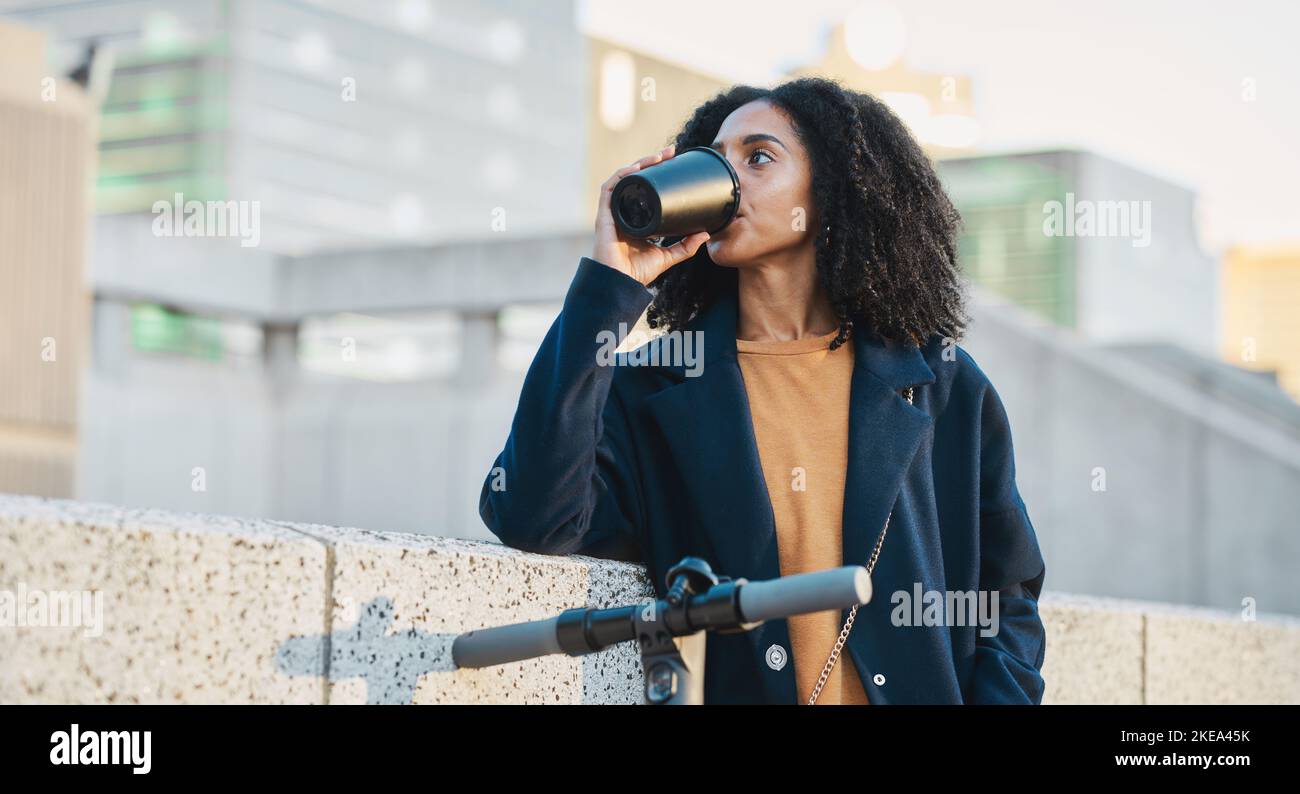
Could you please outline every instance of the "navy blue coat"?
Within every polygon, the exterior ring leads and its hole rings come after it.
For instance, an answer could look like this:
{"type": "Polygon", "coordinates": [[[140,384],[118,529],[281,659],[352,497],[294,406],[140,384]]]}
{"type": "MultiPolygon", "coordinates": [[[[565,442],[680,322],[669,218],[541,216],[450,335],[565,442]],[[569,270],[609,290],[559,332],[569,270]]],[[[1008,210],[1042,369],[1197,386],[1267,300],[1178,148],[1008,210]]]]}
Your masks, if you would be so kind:
{"type": "MultiPolygon", "coordinates": [[[[872,577],[874,597],[859,610],[839,664],[852,660],[871,704],[1039,704],[1043,694],[1045,632],[1037,607],[1046,567],[1016,482],[1008,419],[996,390],[966,351],[935,336],[924,346],[888,343],[859,324],[852,338],[855,350],[843,527],[843,562],[864,565],[892,507],[894,513],[872,577]],[[927,590],[998,591],[999,631],[986,638],[978,625],[893,625],[894,592],[917,593],[927,590]],[[915,385],[913,406],[900,391],[915,385]]],[[[584,256],[556,318],[528,370],[508,440],[483,485],[479,510],[486,525],[505,545],[548,554],[577,554],[644,563],[658,595],[664,596],[666,571],[686,554],[703,557],[719,575],[760,581],[780,576],[774,516],[762,471],[735,345],[737,302],[734,288],[699,313],[686,330],[703,331],[703,371],[692,377],[681,361],[637,366],[623,353],[615,366],[597,364],[603,332],[632,327],[653,297],[647,287],[617,271],[584,256]]],[[[797,694],[787,620],[772,620],[749,632],[709,635],[706,647],[705,703],[796,704],[797,694]],[[772,644],[784,650],[789,663],[775,670],[765,659],[772,644]]]]}

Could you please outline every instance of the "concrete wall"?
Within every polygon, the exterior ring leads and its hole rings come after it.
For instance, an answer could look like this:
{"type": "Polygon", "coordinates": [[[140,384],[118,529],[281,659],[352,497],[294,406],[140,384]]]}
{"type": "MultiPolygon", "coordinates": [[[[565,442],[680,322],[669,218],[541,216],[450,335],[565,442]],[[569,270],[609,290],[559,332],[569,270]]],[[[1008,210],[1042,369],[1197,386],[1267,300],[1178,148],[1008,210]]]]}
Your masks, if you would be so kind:
{"type": "Polygon", "coordinates": [[[1077,237],[1075,242],[1078,306],[1077,329],[1095,341],[1152,340],[1170,341],[1212,358],[1218,354],[1220,336],[1218,311],[1221,275],[1218,263],[1201,249],[1197,233],[1196,194],[1192,191],[1090,152],[1072,152],[1076,177],[1075,198],[1096,202],[1149,202],[1149,244],[1134,246],[1134,237],[1077,237]]]}
{"type": "Polygon", "coordinates": [[[84,429],[76,492],[77,499],[180,510],[338,524],[463,537],[487,537],[476,503],[482,479],[505,440],[524,372],[499,366],[500,340],[492,337],[496,313],[510,306],[558,301],[568,286],[580,256],[591,251],[588,233],[533,238],[513,233],[498,242],[360,251],[293,259],[254,249],[256,256],[236,255],[237,242],[223,239],[191,239],[168,260],[153,258],[149,215],[99,218],[93,355],[80,407],[84,429]],[[301,371],[292,347],[282,356],[272,350],[272,334],[295,336],[300,322],[345,311],[383,316],[396,312],[455,309],[468,322],[488,317],[488,335],[466,335],[455,375],[390,384],[301,371]],[[266,351],[245,361],[234,355],[211,361],[133,349],[129,305],[138,300],[154,301],[200,315],[252,323],[266,338],[266,351]],[[204,468],[206,488],[193,489],[191,471],[204,468]]]}
{"type": "Polygon", "coordinates": [[[1056,299],[1074,303],[1070,308],[1040,305],[1045,314],[1098,342],[1169,342],[1213,358],[1219,351],[1218,313],[1220,272],[1216,261],[1202,250],[1197,230],[1196,194],[1191,190],[1090,151],[1052,150],[955,158],[937,163],[942,180],[969,222],[967,234],[989,235],[1000,243],[996,247],[974,246],[974,271],[996,282],[1001,294],[1041,300],[1053,293],[1015,284],[1020,280],[1036,281],[1052,273],[1063,272],[1063,290],[1056,299]],[[1067,215],[1072,208],[1080,221],[1087,206],[1092,228],[1071,222],[1059,232],[1065,248],[1044,247],[1047,202],[1058,202],[1067,215]],[[983,212],[994,212],[997,220],[979,220],[983,212]],[[1017,207],[1026,214],[1020,218],[1005,213],[1017,207]]]}
{"type": "Polygon", "coordinates": [[[1300,581],[1294,576],[1300,549],[1300,431],[1294,420],[1222,396],[1134,357],[1094,347],[1075,333],[1043,324],[1019,308],[982,295],[965,345],[1003,397],[1012,427],[1018,480],[1047,562],[1047,586],[1060,590],[1192,604],[1235,611],[1252,602],[1258,610],[1300,615],[1300,581]]]}
{"type": "MultiPolygon", "coordinates": [[[[133,508],[0,494],[0,593],[90,591],[102,593],[102,623],[88,618],[71,626],[0,626],[0,703],[637,703],[640,697],[641,663],[630,646],[578,658],[560,655],[478,670],[456,670],[450,660],[450,644],[458,633],[475,628],[552,616],[566,608],[637,603],[653,594],[640,566],[585,557],[524,554],[495,543],[133,508]]],[[[1253,621],[1231,613],[1044,593],[1041,610],[1048,630],[1045,703],[1300,703],[1300,619],[1260,615],[1253,621]]]]}
{"type": "Polygon", "coordinates": [[[482,478],[505,441],[523,375],[498,371],[489,382],[471,387],[443,380],[387,384],[301,373],[281,382],[261,363],[213,362],[132,351],[128,341],[109,343],[128,334],[122,305],[100,302],[96,349],[115,348],[119,359],[110,365],[104,356],[87,375],[83,402],[84,422],[77,497],[136,506],[312,522],[371,526],[379,529],[466,537],[487,535],[477,511],[482,478]]]}

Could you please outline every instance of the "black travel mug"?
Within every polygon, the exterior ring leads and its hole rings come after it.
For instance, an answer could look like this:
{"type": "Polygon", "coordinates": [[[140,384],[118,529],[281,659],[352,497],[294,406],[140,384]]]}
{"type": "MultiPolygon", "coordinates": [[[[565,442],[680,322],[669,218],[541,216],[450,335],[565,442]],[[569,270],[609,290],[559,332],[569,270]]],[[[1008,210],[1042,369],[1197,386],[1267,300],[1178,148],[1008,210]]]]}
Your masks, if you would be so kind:
{"type": "Polygon", "coordinates": [[[629,237],[643,239],[656,237],[681,238],[700,231],[715,233],[729,224],[737,211],[740,195],[739,179],[733,167],[722,154],[709,147],[691,147],[669,159],[625,176],[616,184],[611,196],[611,209],[618,228],[629,237]]]}

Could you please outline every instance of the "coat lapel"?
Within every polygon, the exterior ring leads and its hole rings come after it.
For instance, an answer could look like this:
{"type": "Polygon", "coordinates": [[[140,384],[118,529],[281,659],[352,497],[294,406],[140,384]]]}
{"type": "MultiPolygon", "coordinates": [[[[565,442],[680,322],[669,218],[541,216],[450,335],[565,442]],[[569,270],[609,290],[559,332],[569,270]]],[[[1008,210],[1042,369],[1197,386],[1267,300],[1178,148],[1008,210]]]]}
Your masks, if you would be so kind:
{"type": "MultiPolygon", "coordinates": [[[[889,632],[890,594],[908,581],[933,581],[930,537],[917,535],[917,516],[907,510],[908,498],[902,494],[907,473],[930,434],[935,420],[930,415],[931,395],[923,386],[934,383],[936,378],[916,346],[899,346],[863,336],[855,346],[856,363],[852,383],[852,408],[842,536],[844,564],[866,565],[889,515],[894,512],[872,575],[871,604],[859,611],[839,664],[853,663],[844,673],[859,672],[870,703],[889,703],[896,693],[871,681],[873,674],[886,670],[892,675],[899,665],[934,654],[936,649],[924,644],[933,638],[922,632],[889,632]],[[899,393],[909,385],[917,386],[912,405],[899,393]]],[[[848,608],[841,611],[840,622],[847,618],[848,608]]],[[[909,492],[920,497],[924,490],[909,492]]]]}
{"type": "MultiPolygon", "coordinates": [[[[684,329],[703,333],[703,369],[697,377],[686,377],[686,366],[668,362],[663,366],[678,382],[648,397],[646,402],[682,476],[692,506],[716,555],[717,574],[757,581],[781,576],[774,518],[755,438],[744,379],[736,358],[737,301],[734,283],[684,329]]],[[[933,420],[924,409],[909,404],[899,392],[908,386],[934,383],[935,376],[916,346],[885,342],[859,323],[853,335],[855,362],[851,381],[848,464],[846,474],[842,540],[845,564],[865,564],[901,488],[904,475],[933,420]]],[[[763,635],[757,630],[747,633],[756,646],[780,639],[788,647],[788,634],[763,635]]],[[[879,564],[883,567],[890,556],[882,551],[879,564]]]]}
{"type": "Polygon", "coordinates": [[[703,333],[703,367],[697,377],[686,377],[686,367],[668,366],[680,382],[647,398],[647,404],[683,478],[691,502],[715,552],[716,573],[736,579],[762,580],[779,576],[774,517],[759,458],[743,377],[736,360],[735,341],[737,309],[734,293],[726,294],[698,316],[686,330],[703,333]]]}
{"type": "MultiPolygon", "coordinates": [[[[922,407],[908,403],[900,392],[908,387],[935,383],[935,377],[916,345],[887,344],[872,334],[855,334],[855,365],[852,377],[848,459],[842,527],[843,564],[867,565],[870,554],[901,489],[904,476],[933,420],[922,407]]],[[[914,400],[922,401],[922,389],[915,389],[914,400]]],[[[879,564],[885,555],[882,548],[879,564]]]]}

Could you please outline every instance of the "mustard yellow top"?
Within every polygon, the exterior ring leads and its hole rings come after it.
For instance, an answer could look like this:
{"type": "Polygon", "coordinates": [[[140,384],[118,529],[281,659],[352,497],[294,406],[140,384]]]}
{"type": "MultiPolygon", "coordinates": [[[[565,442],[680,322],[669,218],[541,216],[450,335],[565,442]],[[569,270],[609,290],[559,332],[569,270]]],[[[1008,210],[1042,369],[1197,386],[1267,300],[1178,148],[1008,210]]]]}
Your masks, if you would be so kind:
{"type": "MultiPolygon", "coordinates": [[[[839,331],[790,341],[736,340],[738,362],[744,378],[759,455],[775,517],[781,576],[842,566],[842,524],[848,449],[850,388],[854,359],[853,344],[848,340],[833,352],[828,347],[839,331]]],[[[842,628],[840,613],[832,611],[788,617],[792,659],[800,705],[808,700],[842,628]]],[[[867,698],[846,645],[819,696],[816,705],[868,705],[867,698]]]]}

